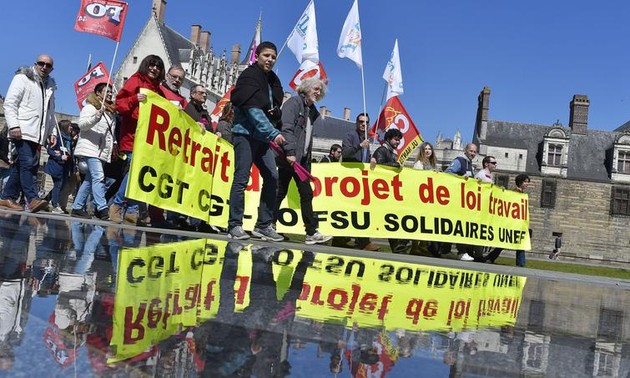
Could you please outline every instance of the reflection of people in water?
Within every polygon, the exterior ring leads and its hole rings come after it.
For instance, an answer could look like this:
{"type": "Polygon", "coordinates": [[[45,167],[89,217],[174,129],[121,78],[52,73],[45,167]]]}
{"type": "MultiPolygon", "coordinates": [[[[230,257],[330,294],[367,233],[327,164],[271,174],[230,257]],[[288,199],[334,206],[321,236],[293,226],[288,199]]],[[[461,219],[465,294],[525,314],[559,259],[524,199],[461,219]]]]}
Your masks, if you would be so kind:
{"type": "Polygon", "coordinates": [[[267,247],[255,247],[251,254],[252,258],[252,273],[248,307],[241,312],[235,312],[234,286],[238,264],[239,253],[244,247],[242,243],[232,242],[227,245],[221,277],[220,302],[217,318],[201,326],[197,331],[196,336],[198,348],[202,348],[201,340],[205,340],[205,366],[204,377],[235,376],[282,377],[289,374],[290,365],[287,359],[288,348],[282,346],[288,343],[287,335],[292,323],[295,310],[295,303],[301,290],[307,267],[313,262],[313,253],[303,252],[296,267],[288,287],[279,300],[277,296],[278,292],[283,290],[274,279],[273,272],[274,264],[279,265],[279,261],[287,261],[295,258],[293,251],[267,247]]]}
{"type": "Polygon", "coordinates": [[[9,370],[13,367],[15,359],[14,348],[21,344],[24,336],[24,331],[29,314],[28,310],[32,299],[32,283],[29,279],[31,271],[30,263],[27,259],[29,242],[31,234],[31,227],[28,219],[19,215],[11,215],[0,218],[0,371],[9,370]]]}

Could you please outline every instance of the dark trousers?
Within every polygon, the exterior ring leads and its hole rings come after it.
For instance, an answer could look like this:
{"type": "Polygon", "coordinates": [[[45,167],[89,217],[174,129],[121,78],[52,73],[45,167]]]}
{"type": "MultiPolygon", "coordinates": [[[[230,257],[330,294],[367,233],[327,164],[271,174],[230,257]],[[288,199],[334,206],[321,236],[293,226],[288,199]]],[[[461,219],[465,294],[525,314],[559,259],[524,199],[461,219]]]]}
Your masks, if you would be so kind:
{"type": "Polygon", "coordinates": [[[23,192],[26,200],[29,202],[33,199],[38,197],[38,190],[36,184],[37,173],[39,166],[39,156],[38,152],[39,144],[35,142],[24,140],[14,140],[17,153],[17,159],[15,163],[11,165],[10,170],[9,177],[1,196],[4,199],[10,199],[17,200],[21,192],[23,192]]]}
{"type": "Polygon", "coordinates": [[[242,226],[244,213],[244,201],[245,189],[248,183],[252,164],[255,164],[260,172],[263,182],[261,190],[260,201],[258,209],[258,217],[255,227],[260,228],[264,228],[270,225],[273,219],[278,181],[278,174],[273,154],[269,147],[268,143],[260,141],[243,135],[235,134],[233,137],[233,141],[235,161],[235,169],[232,186],[230,192],[230,208],[228,226],[230,229],[236,226],[242,226]]]}
{"type": "MultiPolygon", "coordinates": [[[[274,214],[273,223],[276,223],[279,215],[280,204],[284,199],[286,197],[291,180],[293,179],[296,184],[300,198],[300,207],[302,219],[305,226],[306,235],[312,235],[317,231],[318,225],[318,221],[314,215],[312,206],[313,194],[312,188],[310,184],[310,180],[301,181],[291,166],[281,166],[278,170],[279,177],[278,186],[278,190],[276,198],[276,205],[274,214]]],[[[301,160],[300,165],[307,166],[310,163],[301,160]]]]}

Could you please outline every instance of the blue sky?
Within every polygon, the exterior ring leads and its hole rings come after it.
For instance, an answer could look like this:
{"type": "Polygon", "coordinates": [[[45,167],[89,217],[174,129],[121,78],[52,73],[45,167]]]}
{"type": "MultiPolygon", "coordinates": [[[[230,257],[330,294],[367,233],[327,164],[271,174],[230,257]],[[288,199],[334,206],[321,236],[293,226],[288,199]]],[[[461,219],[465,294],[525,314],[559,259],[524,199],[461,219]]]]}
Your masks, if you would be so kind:
{"type": "MultiPolygon", "coordinates": [[[[630,25],[627,21],[630,3],[622,0],[595,1],[577,0],[535,0],[516,2],[502,0],[390,1],[359,0],[359,7],[363,37],[362,42],[367,108],[373,119],[377,116],[385,84],[382,75],[396,38],[398,39],[405,92],[400,98],[426,140],[434,141],[438,131],[449,137],[460,129],[465,141],[471,140],[479,92],[485,85],[491,88],[490,119],[552,125],[556,120],[568,125],[569,103],[574,94],[586,94],[590,98],[589,129],[612,130],[630,119],[630,92],[629,65],[630,25]]],[[[102,59],[109,67],[116,43],[105,38],[74,31],[74,21],[80,4],[79,0],[14,1],[4,7],[0,20],[4,31],[2,42],[5,52],[0,62],[0,94],[5,94],[15,69],[20,65],[31,64],[39,52],[48,52],[55,60],[54,75],[58,83],[58,111],[78,114],[72,84],[85,70],[88,54],[92,53],[94,63],[102,59]]],[[[168,0],[165,23],[188,37],[191,24],[200,24],[212,33],[211,40],[215,52],[229,51],[234,43],[249,44],[260,11],[263,18],[263,38],[282,46],[307,4],[307,0],[279,0],[224,2],[200,0],[168,0]]],[[[362,110],[361,76],[353,61],[336,57],[336,49],[343,22],[352,4],[352,0],[320,0],[315,2],[320,56],[330,80],[329,95],[319,103],[340,117],[345,106],[351,108],[353,117],[362,110]]],[[[129,0],[130,8],[117,59],[119,64],[149,17],[152,0],[129,0]]],[[[298,62],[289,50],[285,48],[276,65],[280,78],[289,91],[288,82],[298,67],[298,62]]]]}

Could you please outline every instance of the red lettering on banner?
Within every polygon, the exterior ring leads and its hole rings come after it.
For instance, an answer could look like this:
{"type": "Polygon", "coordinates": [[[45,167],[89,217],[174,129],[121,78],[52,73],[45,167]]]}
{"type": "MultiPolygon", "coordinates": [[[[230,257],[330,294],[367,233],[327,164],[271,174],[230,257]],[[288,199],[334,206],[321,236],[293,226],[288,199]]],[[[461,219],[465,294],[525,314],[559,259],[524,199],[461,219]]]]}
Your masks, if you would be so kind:
{"type": "Polygon", "coordinates": [[[164,133],[169,129],[170,119],[169,113],[166,110],[152,104],[149,119],[149,125],[146,142],[151,145],[153,145],[157,133],[158,141],[158,146],[161,150],[166,151],[166,141],[164,133]]]}
{"type": "Polygon", "coordinates": [[[420,184],[418,189],[419,195],[420,200],[424,203],[435,203],[436,201],[441,205],[447,205],[450,201],[450,194],[448,188],[439,184],[435,189],[433,182],[433,178],[429,177],[426,183],[420,184]]]}
{"type": "Polygon", "coordinates": [[[204,300],[204,306],[206,310],[210,310],[214,301],[215,301],[215,297],[213,293],[213,289],[215,284],[216,284],[216,280],[212,280],[208,283],[207,288],[207,293],[204,300]]]}
{"type": "Polygon", "coordinates": [[[196,168],[197,160],[200,160],[200,166],[202,171],[214,175],[218,162],[221,162],[220,178],[225,182],[229,181],[228,169],[231,163],[229,159],[229,152],[222,152],[220,145],[216,144],[214,154],[210,148],[206,147],[192,139],[190,135],[190,130],[188,127],[183,134],[181,129],[175,126],[171,128],[171,120],[168,111],[152,103],[149,118],[149,125],[146,139],[146,143],[150,145],[155,145],[161,150],[167,152],[173,156],[183,155],[182,159],[184,163],[196,168]]]}
{"type": "Polygon", "coordinates": [[[324,181],[322,189],[322,182],[317,177],[313,182],[313,196],[316,197],[323,193],[327,197],[334,197],[336,188],[343,195],[348,198],[354,198],[360,196],[362,205],[369,205],[371,202],[371,195],[379,199],[387,199],[391,196],[398,201],[403,201],[403,197],[401,193],[402,183],[398,175],[394,176],[389,183],[382,179],[376,179],[370,184],[368,177],[370,171],[362,170],[362,178],[360,180],[352,176],[341,177],[337,176],[323,178],[324,181]]]}

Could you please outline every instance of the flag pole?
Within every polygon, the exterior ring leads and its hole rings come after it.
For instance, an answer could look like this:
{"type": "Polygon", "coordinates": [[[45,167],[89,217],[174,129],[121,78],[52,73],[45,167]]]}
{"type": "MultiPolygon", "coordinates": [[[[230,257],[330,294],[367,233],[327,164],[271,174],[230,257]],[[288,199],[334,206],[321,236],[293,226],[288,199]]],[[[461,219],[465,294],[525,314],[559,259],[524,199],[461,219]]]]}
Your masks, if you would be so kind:
{"type": "MultiPolygon", "coordinates": [[[[367,115],[366,100],[365,82],[364,77],[364,69],[362,64],[361,67],[361,74],[362,86],[363,108],[363,113],[367,115]]],[[[367,160],[367,158],[369,154],[369,144],[364,150],[364,155],[362,160],[367,160]]],[[[364,129],[364,136],[367,141],[368,139],[368,124],[364,129]]],[[[368,161],[363,161],[366,162],[368,161]]]]}
{"type": "Polygon", "coordinates": [[[375,124],[375,131],[374,129],[375,135],[378,127],[379,122],[380,124],[381,115],[385,101],[384,101],[386,96],[388,85],[389,84],[385,84],[379,107],[378,113],[378,117],[375,124]]]}
{"type": "MultiPolygon", "coordinates": [[[[117,55],[120,42],[118,41],[117,41],[110,68],[110,75],[108,75],[108,78],[105,90],[109,89],[113,72],[113,69],[117,55]]],[[[104,97],[101,105],[101,109],[105,108],[104,107],[105,102],[105,98],[104,97]]],[[[113,88],[113,83],[112,86],[113,88]]]]}

